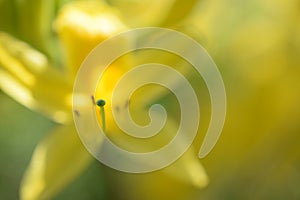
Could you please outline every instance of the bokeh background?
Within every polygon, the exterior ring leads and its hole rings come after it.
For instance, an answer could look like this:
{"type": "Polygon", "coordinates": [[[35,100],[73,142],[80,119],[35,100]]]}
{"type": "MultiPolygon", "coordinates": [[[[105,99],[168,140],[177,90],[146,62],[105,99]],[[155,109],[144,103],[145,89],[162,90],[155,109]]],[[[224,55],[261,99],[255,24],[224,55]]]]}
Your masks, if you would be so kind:
{"type": "MultiPolygon", "coordinates": [[[[205,47],[218,66],[224,80],[228,101],[227,117],[222,135],[216,146],[209,156],[201,160],[211,182],[204,188],[198,189],[174,180],[164,183],[169,185],[154,184],[161,183],[160,174],[144,175],[130,175],[112,170],[95,161],[87,170],[73,181],[52,199],[167,199],[171,197],[175,199],[205,199],[209,200],[258,199],[300,199],[300,59],[300,0],[223,0],[175,1],[182,3],[176,14],[169,13],[168,9],[174,0],[159,1],[115,0],[107,0],[107,3],[119,10],[125,22],[134,27],[157,25],[176,29],[190,35],[205,47]],[[178,24],[168,22],[173,18],[175,22],[177,17],[182,21],[178,24]],[[189,11],[180,16],[185,9],[189,11]],[[181,192],[178,188],[184,188],[181,192]]],[[[0,96],[0,111],[1,115],[0,126],[0,199],[18,199],[20,182],[37,144],[56,124],[42,115],[28,109],[18,103],[1,91],[0,96]]],[[[43,19],[45,24],[51,24],[61,7],[72,1],[49,1],[27,0],[0,0],[0,30],[10,34],[28,43],[45,54],[58,66],[62,66],[58,51],[53,51],[58,41],[57,36],[46,26],[40,29],[28,28],[37,26],[43,19]],[[42,10],[37,10],[41,4],[45,4],[42,10]]]]}

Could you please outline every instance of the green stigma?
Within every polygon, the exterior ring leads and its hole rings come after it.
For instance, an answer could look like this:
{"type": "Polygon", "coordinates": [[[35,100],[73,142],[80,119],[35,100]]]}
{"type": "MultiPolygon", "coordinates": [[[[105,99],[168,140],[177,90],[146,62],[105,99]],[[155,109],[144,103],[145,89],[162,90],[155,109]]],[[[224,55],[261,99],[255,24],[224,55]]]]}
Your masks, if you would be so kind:
{"type": "Polygon", "coordinates": [[[101,99],[99,101],[98,99],[96,103],[99,107],[103,107],[106,103],[105,100],[101,99]]]}

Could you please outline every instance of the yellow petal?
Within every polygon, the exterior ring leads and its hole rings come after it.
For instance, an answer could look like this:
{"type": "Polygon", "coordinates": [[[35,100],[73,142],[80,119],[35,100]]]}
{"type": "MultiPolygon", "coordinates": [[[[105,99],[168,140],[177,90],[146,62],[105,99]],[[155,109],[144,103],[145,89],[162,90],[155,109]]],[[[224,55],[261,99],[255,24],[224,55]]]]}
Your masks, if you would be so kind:
{"type": "Polygon", "coordinates": [[[66,126],[60,126],[45,138],[36,148],[29,166],[22,181],[20,191],[20,196],[22,200],[50,199],[67,185],[71,181],[76,177],[89,165],[92,160],[90,155],[83,146],[76,132],[73,123],[66,126]]]}
{"type": "Polygon", "coordinates": [[[113,0],[109,2],[121,11],[122,14],[124,19],[129,26],[134,27],[156,26],[160,24],[163,19],[168,15],[168,12],[171,8],[174,0],[163,0],[165,1],[157,0],[145,0],[141,1],[131,0],[113,0]]]}
{"type": "Polygon", "coordinates": [[[192,10],[196,4],[197,0],[163,0],[165,1],[157,0],[145,0],[141,1],[133,0],[111,0],[110,3],[121,11],[124,19],[129,26],[134,27],[159,26],[170,26],[175,24],[179,22],[185,18],[192,10]]]}
{"type": "Polygon", "coordinates": [[[168,174],[186,183],[189,183],[193,185],[198,188],[202,188],[206,186],[208,184],[209,180],[204,168],[201,164],[196,152],[197,151],[193,151],[193,148],[191,148],[186,152],[184,153],[182,157],[181,157],[174,163],[170,166],[164,169],[163,171],[164,171],[168,174]]]}
{"type": "Polygon", "coordinates": [[[71,100],[72,86],[71,81],[67,80],[60,71],[50,66],[46,57],[42,54],[31,47],[27,44],[12,37],[4,33],[0,33],[0,88],[17,101],[31,109],[36,110],[48,116],[55,121],[62,123],[70,120],[71,112],[71,100]]]}
{"type": "Polygon", "coordinates": [[[82,62],[91,50],[97,45],[101,42],[114,34],[118,33],[122,31],[126,28],[118,16],[116,11],[107,5],[102,2],[93,0],[91,1],[81,1],[70,3],[63,7],[60,12],[55,23],[55,28],[62,43],[67,63],[66,63],[68,71],[73,77],[76,73],[82,62]]]}
{"type": "Polygon", "coordinates": [[[171,9],[169,11],[167,16],[160,25],[163,26],[170,26],[178,24],[179,22],[183,20],[190,15],[193,10],[199,1],[200,0],[176,0],[172,5],[171,9]]]}

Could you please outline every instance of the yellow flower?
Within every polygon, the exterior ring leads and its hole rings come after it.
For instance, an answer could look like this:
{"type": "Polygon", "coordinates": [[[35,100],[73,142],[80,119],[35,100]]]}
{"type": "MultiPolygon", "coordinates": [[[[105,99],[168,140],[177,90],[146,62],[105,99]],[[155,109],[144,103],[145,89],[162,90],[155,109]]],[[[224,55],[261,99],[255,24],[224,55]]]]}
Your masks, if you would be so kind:
{"type": "MultiPolygon", "coordinates": [[[[0,34],[0,88],[20,103],[31,109],[42,113],[59,124],[36,148],[21,185],[20,198],[26,200],[51,198],[61,190],[90,164],[93,159],[81,143],[74,127],[72,105],[72,87],[77,72],[82,62],[91,50],[100,42],[117,33],[131,28],[122,21],[118,10],[98,1],[79,1],[65,6],[60,12],[54,25],[62,45],[65,70],[60,70],[53,66],[50,60],[46,56],[29,45],[5,33],[0,34]]],[[[173,165],[162,171],[170,175],[198,187],[204,187],[207,183],[207,177],[193,149],[191,149],[173,165]]],[[[132,58],[126,58],[115,64],[108,72],[104,78],[104,87],[99,87],[95,95],[96,98],[110,98],[111,87],[111,81],[119,79],[120,74],[125,73],[132,58]]],[[[111,116],[109,112],[107,118],[108,133],[118,142],[122,142],[118,136],[119,132],[114,130],[111,116]]],[[[176,19],[174,12],[178,10],[182,1],[176,1],[171,9],[170,16],[176,19]]],[[[148,98],[152,100],[162,96],[147,96],[140,96],[141,102],[148,98]]],[[[168,17],[164,17],[163,24],[171,24],[175,23],[168,17]]],[[[188,6],[180,17],[185,16],[192,7],[188,6]]]]}

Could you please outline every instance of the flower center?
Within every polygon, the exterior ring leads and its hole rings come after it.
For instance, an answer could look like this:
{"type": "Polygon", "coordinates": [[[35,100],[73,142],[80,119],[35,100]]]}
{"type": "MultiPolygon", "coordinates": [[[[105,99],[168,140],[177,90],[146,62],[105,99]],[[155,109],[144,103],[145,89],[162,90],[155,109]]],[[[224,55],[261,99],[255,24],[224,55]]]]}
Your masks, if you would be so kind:
{"type": "Polygon", "coordinates": [[[122,70],[117,66],[109,66],[105,71],[103,75],[99,81],[94,95],[96,106],[95,107],[97,115],[98,122],[101,127],[105,132],[106,130],[110,132],[114,130],[116,128],[113,122],[114,122],[113,117],[111,110],[112,109],[118,109],[117,107],[113,108],[111,104],[113,92],[115,86],[120,78],[121,78],[123,70],[122,70]]]}

